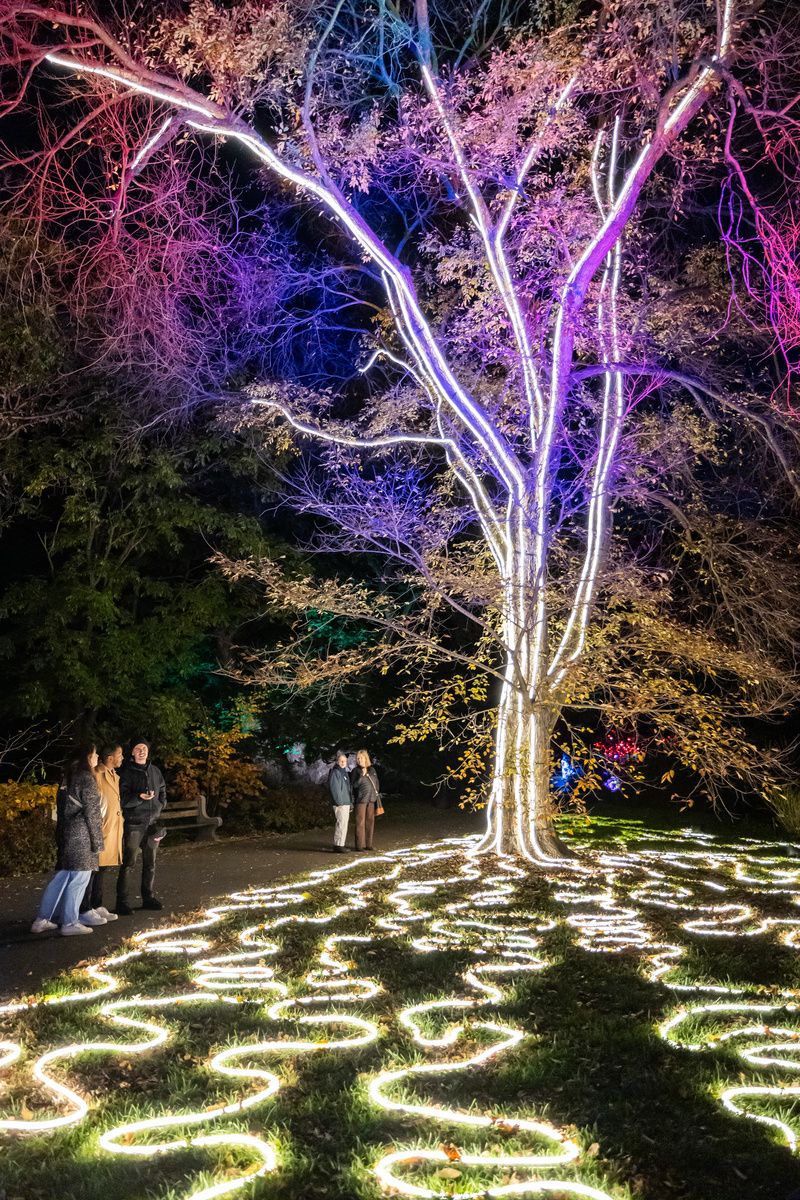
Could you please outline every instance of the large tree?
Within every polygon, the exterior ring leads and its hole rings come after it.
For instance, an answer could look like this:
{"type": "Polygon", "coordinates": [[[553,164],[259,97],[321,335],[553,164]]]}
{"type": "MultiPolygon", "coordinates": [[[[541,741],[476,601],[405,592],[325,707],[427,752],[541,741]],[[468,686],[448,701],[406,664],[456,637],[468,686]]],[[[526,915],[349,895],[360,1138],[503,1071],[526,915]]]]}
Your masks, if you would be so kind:
{"type": "MultiPolygon", "coordinates": [[[[492,650],[475,658],[431,635],[427,608],[416,622],[383,615],[354,588],[340,588],[341,608],[401,632],[418,650],[481,664],[498,685],[496,739],[485,847],[548,862],[561,857],[549,791],[552,734],[562,709],[581,687],[593,616],[607,579],[627,580],[632,604],[645,585],[647,538],[640,535],[637,575],[613,551],[612,514],[616,496],[646,494],[681,523],[683,508],[648,484],[647,442],[656,439],[650,467],[681,442],[682,407],[667,415],[682,391],[713,424],[737,418],[758,427],[796,494],[786,433],[797,344],[796,200],[779,187],[797,167],[792,63],[780,35],[739,1],[561,7],[550,25],[517,5],[332,4],[244,3],[229,9],[203,1],[161,13],[152,28],[112,27],[80,6],[62,9],[5,0],[3,26],[6,61],[21,81],[6,109],[33,100],[45,150],[9,157],[37,204],[55,175],[62,195],[89,194],[115,228],[138,185],[178,141],[225,143],[256,170],[341,264],[327,290],[369,330],[361,368],[371,382],[340,404],[331,392],[272,383],[253,392],[254,401],[330,451],[294,479],[304,504],[397,562],[453,612],[476,618],[492,650]],[[688,301],[674,302],[675,326],[665,329],[664,292],[684,253],[677,231],[693,188],[721,215],[730,318],[750,322],[756,355],[773,339],[774,362],[714,360],[715,331],[685,319],[688,301]],[[747,154],[755,137],[772,157],[761,202],[747,154]],[[105,144],[109,198],[99,200],[97,174],[86,170],[105,144]],[[60,79],[70,93],[65,128],[48,111],[60,79]],[[492,569],[476,587],[475,561],[492,569]],[[757,306],[767,298],[771,336],[757,306]]],[[[746,639],[736,630],[716,630],[729,674],[745,678],[746,639]]]]}

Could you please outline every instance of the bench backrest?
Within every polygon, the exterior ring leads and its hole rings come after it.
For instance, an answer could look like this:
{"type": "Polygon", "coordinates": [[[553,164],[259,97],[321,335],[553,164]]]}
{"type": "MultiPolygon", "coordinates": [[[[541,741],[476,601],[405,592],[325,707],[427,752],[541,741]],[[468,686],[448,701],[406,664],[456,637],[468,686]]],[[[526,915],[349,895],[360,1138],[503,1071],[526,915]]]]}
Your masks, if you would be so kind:
{"type": "Polygon", "coordinates": [[[199,807],[195,802],[190,803],[170,804],[160,815],[158,821],[178,820],[197,820],[200,815],[199,807]]]}

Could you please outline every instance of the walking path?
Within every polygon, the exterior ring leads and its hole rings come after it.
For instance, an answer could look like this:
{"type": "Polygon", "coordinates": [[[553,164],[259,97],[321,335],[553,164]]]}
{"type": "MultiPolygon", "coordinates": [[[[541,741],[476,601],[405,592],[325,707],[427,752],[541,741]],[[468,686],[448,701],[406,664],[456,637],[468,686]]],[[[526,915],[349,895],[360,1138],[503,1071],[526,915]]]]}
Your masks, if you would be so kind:
{"type": "MultiPolygon", "coordinates": [[[[26,875],[0,881],[0,1001],[39,991],[43,982],[87,960],[108,955],[129,935],[171,918],[193,912],[218,895],[333,864],[330,848],[331,832],[327,828],[295,834],[224,839],[211,843],[186,843],[163,849],[158,858],[157,893],[164,903],[164,913],[137,910],[134,915],[95,929],[91,937],[66,939],[57,935],[31,935],[30,928],[40,894],[50,874],[26,875]]],[[[436,809],[421,805],[392,805],[385,818],[380,818],[376,831],[376,849],[392,849],[425,841],[477,832],[483,827],[483,815],[464,813],[457,809],[436,809]]]]}

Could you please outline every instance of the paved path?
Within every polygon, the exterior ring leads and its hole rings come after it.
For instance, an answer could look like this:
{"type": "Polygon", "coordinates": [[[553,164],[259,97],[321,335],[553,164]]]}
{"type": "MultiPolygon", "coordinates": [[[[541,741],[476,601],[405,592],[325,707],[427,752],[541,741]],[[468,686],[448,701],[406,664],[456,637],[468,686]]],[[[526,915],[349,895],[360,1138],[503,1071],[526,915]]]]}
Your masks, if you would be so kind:
{"type": "MultiPolygon", "coordinates": [[[[29,930],[47,875],[30,875],[0,880],[0,1001],[38,991],[42,982],[83,961],[107,955],[129,934],[157,924],[165,918],[190,913],[222,894],[308,870],[335,865],[330,849],[330,833],[325,829],[290,835],[224,839],[211,843],[187,843],[164,849],[159,856],[157,891],[165,906],[163,914],[137,910],[134,915],[94,930],[91,937],[65,938],[55,935],[31,935],[29,930]]],[[[391,815],[379,819],[375,848],[390,849],[429,840],[475,832],[483,827],[481,814],[464,814],[457,809],[441,810],[419,805],[392,805],[391,815]]]]}

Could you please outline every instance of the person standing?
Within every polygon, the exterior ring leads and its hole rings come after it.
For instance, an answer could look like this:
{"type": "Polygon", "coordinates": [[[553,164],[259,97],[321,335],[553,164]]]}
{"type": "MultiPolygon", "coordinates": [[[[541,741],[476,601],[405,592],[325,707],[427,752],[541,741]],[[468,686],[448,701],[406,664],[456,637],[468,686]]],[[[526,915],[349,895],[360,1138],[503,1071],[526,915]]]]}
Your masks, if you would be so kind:
{"type": "Polygon", "coordinates": [[[367,750],[363,749],[357,752],[356,765],[351,773],[351,782],[353,791],[355,814],[355,849],[362,851],[372,849],[376,810],[380,800],[380,794],[378,777],[367,750]]]}
{"type": "Polygon", "coordinates": [[[337,754],[335,763],[328,774],[328,788],[334,813],[335,823],[333,852],[345,853],[348,823],[354,800],[351,779],[347,764],[347,755],[341,751],[337,754]]]}
{"type": "Polygon", "coordinates": [[[80,916],[79,906],[92,872],[98,865],[98,853],[103,847],[100,796],[94,774],[98,761],[97,747],[92,744],[81,749],[68,766],[56,798],[56,834],[57,854],[56,871],[44,891],[36,918],[31,927],[33,934],[58,929],[63,936],[91,934],[93,925],[106,924],[105,919],[96,914],[80,916]]]}
{"type": "Polygon", "coordinates": [[[118,744],[112,743],[101,747],[98,764],[95,775],[100,795],[104,849],[99,853],[98,868],[92,875],[81,905],[81,914],[91,910],[103,917],[107,922],[117,920],[117,914],[109,910],[104,903],[104,884],[109,868],[120,866],[122,859],[123,821],[120,802],[120,778],[118,772],[123,760],[123,747],[118,744]]]}
{"type": "Polygon", "coordinates": [[[153,894],[157,848],[164,832],[159,832],[156,823],[166,804],[166,788],[162,773],[150,760],[150,744],[144,739],[139,739],[132,744],[129,758],[123,763],[120,775],[120,799],[124,825],[123,832],[122,864],[118,875],[116,913],[122,916],[132,915],[133,910],[130,905],[130,878],[140,853],[142,857],[141,891],[143,909],[161,910],[164,904],[153,894]]]}

